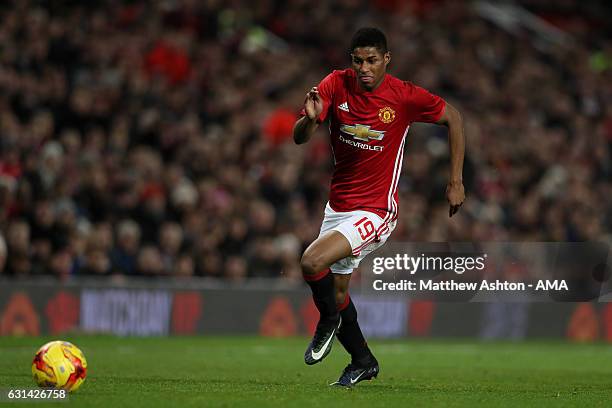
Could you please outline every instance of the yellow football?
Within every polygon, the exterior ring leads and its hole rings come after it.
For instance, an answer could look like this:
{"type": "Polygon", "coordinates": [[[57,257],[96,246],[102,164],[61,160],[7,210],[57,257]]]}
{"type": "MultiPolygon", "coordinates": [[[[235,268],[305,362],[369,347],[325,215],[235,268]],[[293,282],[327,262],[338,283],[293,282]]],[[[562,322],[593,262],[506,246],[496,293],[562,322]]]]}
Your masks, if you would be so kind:
{"type": "Polygon", "coordinates": [[[32,365],[32,372],[34,380],[39,387],[51,387],[65,390],[72,392],[78,389],[84,381],[86,377],[87,367],[87,362],[81,350],[70,342],[57,340],[47,343],[40,348],[35,355],[32,365]]]}

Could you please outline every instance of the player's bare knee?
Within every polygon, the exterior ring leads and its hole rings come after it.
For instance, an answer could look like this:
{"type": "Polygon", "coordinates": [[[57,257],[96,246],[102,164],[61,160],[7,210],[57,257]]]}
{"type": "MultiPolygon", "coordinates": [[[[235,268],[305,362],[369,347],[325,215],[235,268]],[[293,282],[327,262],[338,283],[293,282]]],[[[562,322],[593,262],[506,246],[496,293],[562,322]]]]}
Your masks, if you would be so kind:
{"type": "Polygon", "coordinates": [[[300,266],[301,264],[302,273],[306,275],[314,275],[318,273],[323,270],[326,266],[321,262],[320,258],[313,254],[308,253],[304,253],[301,259],[300,266]]]}

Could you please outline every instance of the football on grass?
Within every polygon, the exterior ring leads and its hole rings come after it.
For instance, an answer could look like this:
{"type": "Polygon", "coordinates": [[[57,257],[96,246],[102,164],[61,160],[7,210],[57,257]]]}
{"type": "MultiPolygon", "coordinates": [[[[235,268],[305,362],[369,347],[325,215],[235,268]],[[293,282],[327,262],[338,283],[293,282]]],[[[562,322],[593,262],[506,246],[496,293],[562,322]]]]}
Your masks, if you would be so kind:
{"type": "Polygon", "coordinates": [[[70,342],[64,341],[53,341],[44,345],[37,351],[32,364],[32,372],[34,380],[39,387],[63,389],[71,392],[77,390],[85,380],[87,368],[87,362],[81,350],[70,342]]]}

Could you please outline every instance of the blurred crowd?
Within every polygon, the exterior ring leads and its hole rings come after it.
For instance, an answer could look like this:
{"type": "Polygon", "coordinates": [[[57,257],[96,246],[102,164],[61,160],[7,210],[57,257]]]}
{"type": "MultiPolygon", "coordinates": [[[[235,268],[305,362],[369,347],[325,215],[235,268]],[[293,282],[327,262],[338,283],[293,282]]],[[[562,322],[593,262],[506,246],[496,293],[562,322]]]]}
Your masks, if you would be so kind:
{"type": "Polygon", "coordinates": [[[448,171],[446,128],[418,124],[410,130],[400,188],[400,220],[392,241],[560,241],[611,240],[612,212],[612,44],[597,8],[586,9],[577,1],[554,2],[554,8],[543,1],[525,1],[521,3],[568,34],[565,42],[544,44],[531,33],[507,31],[479,16],[470,2],[366,0],[261,0],[174,0],[157,2],[105,0],[83,2],[69,1],[10,1],[0,4],[0,276],[129,276],[222,277],[236,282],[251,277],[276,277],[300,282],[299,254],[318,234],[333,166],[325,128],[308,145],[294,146],[290,134],[307,90],[332,70],[348,66],[348,43],[356,27],[375,25],[386,31],[392,55],[390,73],[424,87],[452,102],[464,115],[468,149],[464,177],[468,199],[459,213],[449,221],[444,192],[448,171]]]}

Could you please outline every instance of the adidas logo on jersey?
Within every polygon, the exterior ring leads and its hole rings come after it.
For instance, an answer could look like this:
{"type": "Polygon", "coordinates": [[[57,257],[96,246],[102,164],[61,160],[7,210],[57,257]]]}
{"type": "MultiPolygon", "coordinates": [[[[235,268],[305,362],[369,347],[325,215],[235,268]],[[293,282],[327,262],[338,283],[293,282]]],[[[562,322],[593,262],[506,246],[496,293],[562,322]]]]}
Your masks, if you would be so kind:
{"type": "Polygon", "coordinates": [[[341,104],[337,107],[341,110],[346,111],[344,112],[349,112],[349,109],[348,104],[349,103],[345,102],[341,104]]]}

